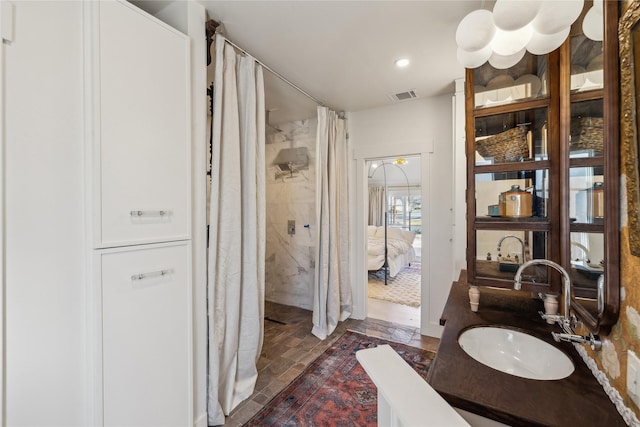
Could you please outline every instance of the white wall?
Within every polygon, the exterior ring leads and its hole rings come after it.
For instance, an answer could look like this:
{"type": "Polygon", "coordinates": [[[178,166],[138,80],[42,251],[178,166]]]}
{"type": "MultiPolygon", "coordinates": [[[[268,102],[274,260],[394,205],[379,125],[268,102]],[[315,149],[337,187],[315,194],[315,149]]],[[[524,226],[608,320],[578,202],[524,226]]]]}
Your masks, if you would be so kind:
{"type": "Polygon", "coordinates": [[[4,84],[6,91],[6,334],[6,425],[48,426],[84,426],[87,391],[85,387],[85,365],[87,360],[85,330],[84,234],[83,179],[82,2],[13,2],[15,6],[14,42],[6,46],[6,72],[4,84]]]}
{"type": "Polygon", "coordinates": [[[465,123],[465,108],[464,79],[457,79],[455,82],[455,93],[453,97],[453,105],[454,155],[453,161],[454,181],[453,191],[454,209],[454,217],[453,230],[454,234],[453,247],[453,274],[456,279],[462,269],[466,269],[466,245],[467,241],[466,230],[466,178],[467,174],[465,144],[466,146],[465,123]]]}
{"type": "Polygon", "coordinates": [[[423,214],[422,281],[423,286],[421,312],[421,333],[425,335],[440,336],[442,328],[438,323],[453,279],[452,243],[453,175],[453,128],[451,95],[408,101],[390,106],[350,113],[348,117],[349,140],[353,155],[350,182],[350,189],[352,196],[352,211],[356,220],[352,232],[352,244],[354,307],[354,318],[363,318],[366,314],[366,231],[365,207],[367,178],[363,160],[370,158],[417,154],[421,154],[423,214]]]}
{"type": "Polygon", "coordinates": [[[208,349],[206,297],[207,293],[206,208],[206,169],[208,144],[206,136],[207,114],[209,107],[209,99],[206,95],[207,82],[206,59],[206,39],[203,35],[205,30],[206,11],[203,6],[194,2],[187,2],[187,34],[191,38],[192,108],[191,114],[192,122],[192,175],[193,183],[192,198],[193,290],[193,304],[194,382],[194,427],[207,427],[207,353],[208,349]]]}
{"type": "MultiPolygon", "coordinates": [[[[190,24],[192,27],[192,9],[190,10],[193,6],[191,1],[179,1],[173,0],[169,1],[147,0],[127,0],[139,8],[185,34],[188,34],[190,24]]],[[[203,8],[201,5],[197,5],[203,8]]]]}

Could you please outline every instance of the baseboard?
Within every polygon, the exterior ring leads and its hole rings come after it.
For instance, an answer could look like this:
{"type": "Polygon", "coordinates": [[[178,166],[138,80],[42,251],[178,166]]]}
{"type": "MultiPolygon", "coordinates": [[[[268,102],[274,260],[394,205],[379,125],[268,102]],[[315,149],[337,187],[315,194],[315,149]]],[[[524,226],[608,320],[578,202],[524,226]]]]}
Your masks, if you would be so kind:
{"type": "MultiPolygon", "coordinates": [[[[427,323],[426,328],[421,327],[420,331],[421,335],[424,335],[437,338],[441,338],[444,327],[435,322],[432,321],[427,323]]],[[[423,326],[425,325],[420,325],[423,326]]]]}
{"type": "Polygon", "coordinates": [[[207,413],[206,412],[197,417],[194,423],[194,427],[208,427],[207,413]]]}

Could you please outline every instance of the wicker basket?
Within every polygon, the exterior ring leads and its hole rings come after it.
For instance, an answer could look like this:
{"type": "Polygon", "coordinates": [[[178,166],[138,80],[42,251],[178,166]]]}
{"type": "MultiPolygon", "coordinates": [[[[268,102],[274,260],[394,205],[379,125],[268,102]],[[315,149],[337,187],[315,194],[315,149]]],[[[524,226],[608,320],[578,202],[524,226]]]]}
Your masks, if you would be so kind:
{"type": "Polygon", "coordinates": [[[589,117],[587,118],[581,118],[576,132],[572,132],[572,140],[570,146],[570,151],[587,150],[593,150],[593,154],[597,156],[603,155],[603,137],[604,133],[603,124],[603,118],[599,117],[589,117]]]}
{"type": "Polygon", "coordinates": [[[527,135],[528,129],[524,126],[518,126],[516,127],[484,139],[476,141],[476,150],[484,159],[493,158],[494,163],[511,162],[517,162],[530,157],[529,149],[527,141],[527,135]]]}

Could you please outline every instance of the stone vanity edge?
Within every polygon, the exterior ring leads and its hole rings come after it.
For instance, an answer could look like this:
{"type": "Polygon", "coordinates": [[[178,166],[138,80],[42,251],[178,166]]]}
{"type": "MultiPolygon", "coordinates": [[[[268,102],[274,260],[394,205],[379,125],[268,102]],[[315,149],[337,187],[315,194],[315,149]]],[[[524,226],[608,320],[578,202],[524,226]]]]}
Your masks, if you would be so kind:
{"type": "Polygon", "coordinates": [[[536,314],[542,309],[542,301],[532,298],[530,293],[481,287],[480,308],[476,314],[470,310],[468,300],[468,286],[463,274],[460,280],[453,283],[441,320],[445,327],[440,342],[436,356],[430,367],[427,380],[452,406],[514,426],[562,426],[573,425],[601,427],[623,426],[627,425],[581,356],[570,343],[554,343],[550,331],[558,330],[556,325],[548,325],[536,314]],[[572,359],[576,371],[563,380],[544,381],[521,378],[497,371],[481,364],[470,357],[459,346],[457,340],[460,333],[467,328],[482,325],[500,325],[525,331],[561,349],[572,359]]]}

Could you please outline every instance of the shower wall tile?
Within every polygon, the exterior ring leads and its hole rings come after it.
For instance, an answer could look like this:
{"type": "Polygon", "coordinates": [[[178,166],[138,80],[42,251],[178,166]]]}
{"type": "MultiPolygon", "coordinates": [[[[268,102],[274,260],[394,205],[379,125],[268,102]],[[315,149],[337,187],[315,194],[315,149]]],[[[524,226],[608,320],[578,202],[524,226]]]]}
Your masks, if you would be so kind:
{"type": "Polygon", "coordinates": [[[277,125],[281,132],[270,133],[267,137],[267,145],[265,150],[266,166],[266,271],[265,296],[268,301],[308,309],[312,309],[315,266],[316,195],[315,170],[315,140],[317,124],[316,118],[277,125]],[[288,220],[296,220],[296,234],[288,235],[288,220]],[[305,223],[311,227],[305,228],[305,223]]]}

